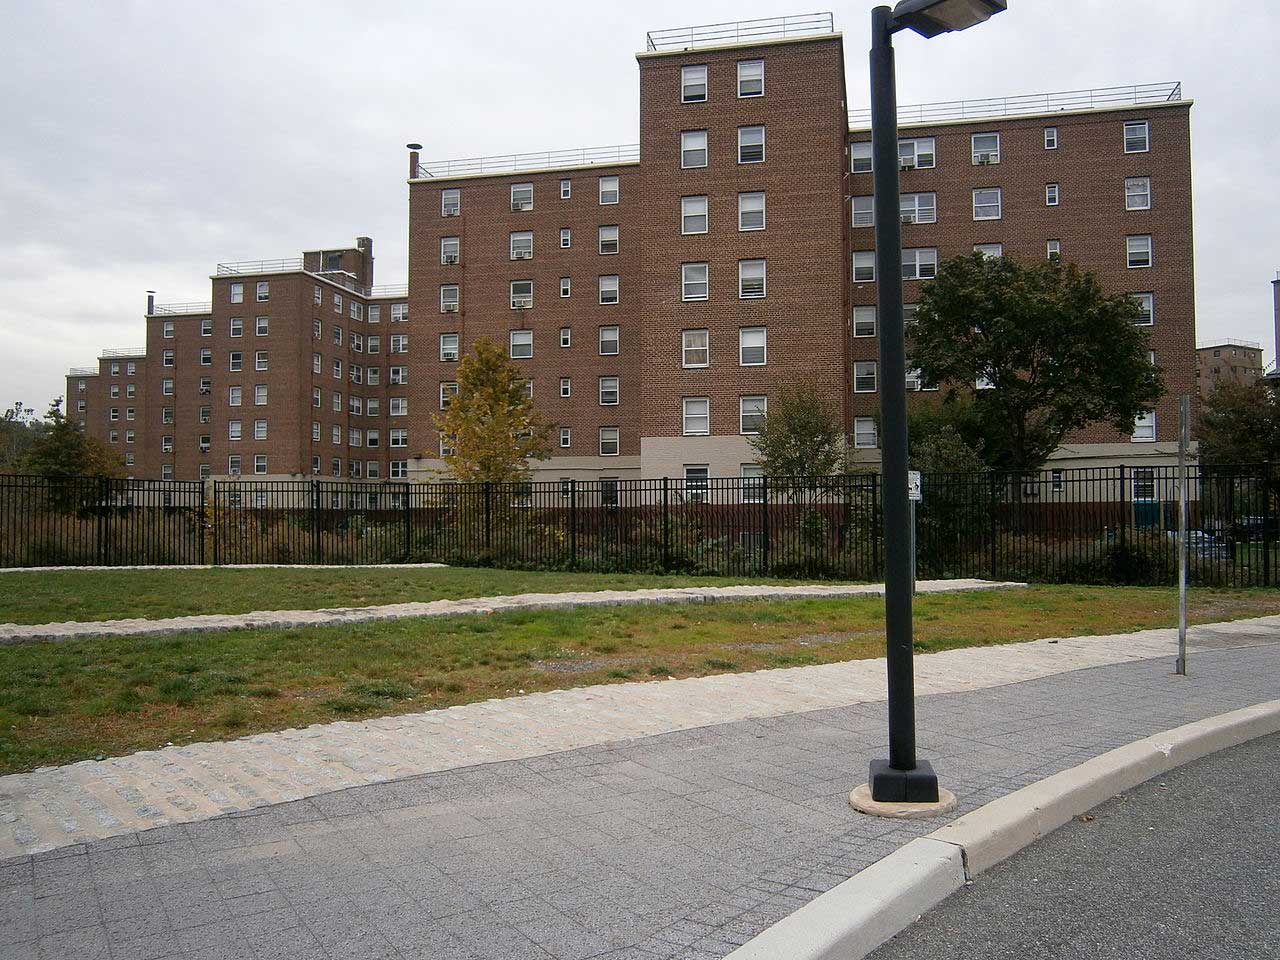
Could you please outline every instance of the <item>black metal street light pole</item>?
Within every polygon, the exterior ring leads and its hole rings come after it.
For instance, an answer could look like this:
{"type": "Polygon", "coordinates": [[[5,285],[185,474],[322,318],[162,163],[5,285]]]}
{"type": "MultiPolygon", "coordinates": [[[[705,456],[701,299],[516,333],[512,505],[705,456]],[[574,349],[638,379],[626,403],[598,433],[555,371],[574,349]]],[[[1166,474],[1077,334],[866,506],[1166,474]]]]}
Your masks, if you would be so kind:
{"type": "Polygon", "coordinates": [[[903,0],[894,9],[883,5],[872,10],[872,44],[870,54],[873,178],[881,384],[883,507],[885,554],[886,651],[888,679],[889,759],[871,761],[869,783],[874,801],[936,803],[939,799],[937,776],[928,762],[916,758],[913,658],[911,539],[908,491],[908,438],[907,429],[897,111],[893,34],[907,27],[926,37],[974,26],[1006,8],[1008,0],[903,0]]]}

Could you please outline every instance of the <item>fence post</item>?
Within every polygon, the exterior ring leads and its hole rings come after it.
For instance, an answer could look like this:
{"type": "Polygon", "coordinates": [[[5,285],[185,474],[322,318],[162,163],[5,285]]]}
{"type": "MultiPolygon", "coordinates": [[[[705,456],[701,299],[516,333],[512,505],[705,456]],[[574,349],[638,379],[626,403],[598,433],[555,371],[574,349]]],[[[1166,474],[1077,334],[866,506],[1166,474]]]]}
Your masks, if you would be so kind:
{"type": "Polygon", "coordinates": [[[881,544],[880,535],[883,528],[880,501],[880,493],[881,473],[872,473],[871,478],[871,548],[872,568],[878,576],[883,572],[881,562],[881,544]]]}
{"type": "Polygon", "coordinates": [[[108,549],[107,535],[110,485],[109,478],[100,477],[97,482],[97,508],[95,512],[97,516],[96,530],[97,536],[97,549],[98,561],[100,565],[107,565],[108,549]]]}
{"type": "Polygon", "coordinates": [[[761,481],[762,534],[762,546],[763,574],[768,576],[770,568],[770,537],[771,539],[769,500],[769,487],[768,476],[764,475],[761,481]]]}
{"type": "Polygon", "coordinates": [[[309,502],[311,516],[312,562],[319,565],[323,562],[323,554],[321,532],[320,495],[318,481],[310,481],[309,502]]]}
{"type": "Polygon", "coordinates": [[[206,483],[201,480],[199,488],[198,518],[199,554],[199,564],[204,565],[206,561],[206,532],[207,528],[206,483]]]}
{"type": "Polygon", "coordinates": [[[1272,579],[1272,543],[1270,535],[1271,515],[1270,505],[1271,495],[1271,484],[1273,465],[1269,462],[1264,462],[1262,470],[1262,539],[1261,543],[1262,551],[1263,585],[1270,586],[1272,579]]]}
{"type": "Polygon", "coordinates": [[[411,485],[406,481],[404,488],[404,556],[405,562],[409,562],[412,557],[412,528],[411,505],[411,485]]]}
{"type": "Polygon", "coordinates": [[[219,533],[218,510],[218,481],[211,481],[212,487],[212,529],[213,551],[213,565],[216,566],[220,564],[220,548],[219,533]]]}
{"type": "Polygon", "coordinates": [[[998,552],[999,530],[997,508],[999,504],[998,496],[999,490],[999,477],[993,473],[990,486],[990,525],[989,529],[991,542],[990,563],[990,577],[993,581],[998,579],[998,552]]]}
{"type": "Polygon", "coordinates": [[[570,563],[572,568],[577,569],[577,537],[578,533],[577,510],[577,504],[578,496],[576,479],[570,479],[570,563]]]}
{"type": "Polygon", "coordinates": [[[491,554],[492,527],[491,518],[492,511],[491,506],[492,497],[491,494],[491,481],[484,481],[484,539],[486,555],[491,554]]]}
{"type": "Polygon", "coordinates": [[[664,475],[662,486],[662,557],[661,568],[664,573],[668,572],[670,565],[670,542],[669,519],[669,478],[664,475]]]}
{"type": "Polygon", "coordinates": [[[1127,499],[1126,466],[1122,463],[1119,467],[1120,499],[1121,511],[1120,519],[1119,543],[1122,548],[1126,546],[1128,520],[1130,510],[1127,499]]]}

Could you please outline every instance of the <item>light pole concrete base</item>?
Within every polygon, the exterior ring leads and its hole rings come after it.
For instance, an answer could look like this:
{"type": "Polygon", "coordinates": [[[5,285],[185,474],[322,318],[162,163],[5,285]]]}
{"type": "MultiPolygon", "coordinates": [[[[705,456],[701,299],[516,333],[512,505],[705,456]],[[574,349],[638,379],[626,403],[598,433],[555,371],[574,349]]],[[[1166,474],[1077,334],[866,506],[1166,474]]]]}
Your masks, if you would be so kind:
{"type": "Polygon", "coordinates": [[[882,802],[873,800],[869,784],[862,784],[852,791],[849,798],[850,805],[854,810],[869,815],[893,819],[927,819],[943,815],[954,809],[957,804],[957,798],[952,792],[940,787],[938,791],[939,797],[938,802],[882,802]]]}

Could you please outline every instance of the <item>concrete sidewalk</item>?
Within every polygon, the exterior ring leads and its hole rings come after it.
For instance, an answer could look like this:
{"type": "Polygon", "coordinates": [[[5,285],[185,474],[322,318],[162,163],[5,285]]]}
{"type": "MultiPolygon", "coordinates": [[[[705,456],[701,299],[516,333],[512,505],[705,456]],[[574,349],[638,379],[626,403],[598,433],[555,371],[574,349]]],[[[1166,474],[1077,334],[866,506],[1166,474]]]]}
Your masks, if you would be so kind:
{"type": "MultiPolygon", "coordinates": [[[[199,823],[174,826],[0,862],[0,956],[164,958],[175,960],[394,958],[398,960],[718,958],[832,886],[939,823],[878,821],[849,811],[847,791],[864,777],[866,760],[884,751],[884,705],[863,704],[734,722],[370,785],[199,823]]],[[[1261,640],[1263,645],[1199,652],[1188,679],[1172,677],[1167,637],[1161,658],[1133,660],[1020,682],[921,697],[919,709],[921,752],[962,800],[957,814],[1121,744],[1185,722],[1276,697],[1280,667],[1275,617],[1233,631],[1213,627],[1219,643],[1261,640]]],[[[961,653],[1030,652],[1030,644],[961,653]]],[[[974,659],[952,667],[978,669],[974,659]]]]}
{"type": "MultiPolygon", "coordinates": [[[[105,636],[135,636],[218,631],[249,628],[290,628],[328,626],[374,621],[494,613],[509,611],[663,603],[704,603],[755,600],[790,600],[812,598],[883,596],[883,584],[818,584],[790,586],[747,585],[537,593],[311,610],[275,610],[236,614],[214,614],[152,619],[137,618],[91,622],[73,621],[34,625],[0,624],[0,645],[39,640],[61,640],[105,636]]],[[[920,593],[944,593],[1025,587],[1024,583],[960,579],[923,581],[917,585],[920,593]]]]}

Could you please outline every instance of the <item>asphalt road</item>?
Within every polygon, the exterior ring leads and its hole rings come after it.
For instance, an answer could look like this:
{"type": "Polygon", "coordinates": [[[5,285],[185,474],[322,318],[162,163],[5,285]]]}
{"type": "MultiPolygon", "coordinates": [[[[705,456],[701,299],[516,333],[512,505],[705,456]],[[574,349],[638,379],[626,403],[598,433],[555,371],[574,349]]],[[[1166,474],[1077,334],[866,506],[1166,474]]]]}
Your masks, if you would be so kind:
{"type": "Polygon", "coordinates": [[[1185,960],[1189,958],[1280,958],[1280,735],[1259,739],[1189,764],[1105,803],[984,874],[871,955],[872,960],[944,960],[1018,958],[1185,960]]]}

